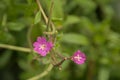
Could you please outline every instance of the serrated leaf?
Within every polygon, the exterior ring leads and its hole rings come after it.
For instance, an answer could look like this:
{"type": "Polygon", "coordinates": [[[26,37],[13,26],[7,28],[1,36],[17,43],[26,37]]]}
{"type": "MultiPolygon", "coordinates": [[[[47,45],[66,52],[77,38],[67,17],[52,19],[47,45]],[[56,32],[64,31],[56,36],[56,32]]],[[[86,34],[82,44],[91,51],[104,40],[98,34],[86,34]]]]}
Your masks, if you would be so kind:
{"type": "Polygon", "coordinates": [[[81,45],[88,45],[89,42],[88,41],[87,37],[86,37],[83,35],[72,33],[68,33],[70,34],[64,34],[63,37],[62,41],[68,43],[76,44],[81,45]]]}
{"type": "Polygon", "coordinates": [[[38,11],[35,16],[34,23],[34,24],[38,24],[36,23],[40,22],[41,18],[41,13],[42,12],[38,11]]]}

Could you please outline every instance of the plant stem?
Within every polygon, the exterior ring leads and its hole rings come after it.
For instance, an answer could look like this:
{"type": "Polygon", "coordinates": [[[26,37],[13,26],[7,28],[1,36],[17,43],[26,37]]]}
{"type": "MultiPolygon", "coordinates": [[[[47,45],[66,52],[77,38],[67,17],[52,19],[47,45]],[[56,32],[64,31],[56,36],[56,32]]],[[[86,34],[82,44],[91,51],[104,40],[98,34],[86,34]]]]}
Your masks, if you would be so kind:
{"type": "Polygon", "coordinates": [[[1,24],[4,30],[4,31],[8,32],[8,29],[6,25],[7,21],[7,14],[4,14],[3,17],[2,23],[1,24]]]}
{"type": "Polygon", "coordinates": [[[49,32],[49,27],[50,27],[52,31],[52,28],[50,24],[51,20],[53,7],[54,3],[52,0],[51,3],[50,10],[48,18],[47,28],[46,28],[49,32]]]}
{"type": "Polygon", "coordinates": [[[43,72],[34,77],[27,79],[28,80],[37,80],[45,76],[52,70],[53,66],[54,65],[50,64],[47,69],[43,72]]]}
{"type": "Polygon", "coordinates": [[[42,14],[46,24],[48,23],[48,19],[43,9],[39,0],[36,0],[36,2],[38,6],[38,7],[42,14]]]}
{"type": "Polygon", "coordinates": [[[25,52],[29,52],[28,53],[32,51],[28,48],[19,47],[10,45],[4,44],[0,44],[0,48],[4,48],[13,50],[25,52]]]}
{"type": "Polygon", "coordinates": [[[7,14],[4,14],[3,17],[2,24],[0,25],[5,26],[6,25],[7,19],[7,14]]]}
{"type": "Polygon", "coordinates": [[[32,25],[28,28],[27,35],[27,40],[29,47],[31,51],[30,53],[34,56],[35,56],[33,49],[31,38],[32,30],[34,26],[32,25]]]}
{"type": "MultiPolygon", "coordinates": [[[[48,19],[43,9],[39,0],[36,0],[36,2],[38,6],[38,7],[42,14],[46,24],[48,24],[48,19]]],[[[53,31],[51,32],[47,32],[44,33],[49,35],[51,33],[53,34],[56,33],[56,30],[54,25],[52,21],[50,21],[51,26],[53,31]]]]}
{"type": "Polygon", "coordinates": [[[32,24],[28,29],[27,34],[27,38],[28,44],[32,52],[33,49],[32,44],[31,37],[33,26],[32,24]]]}

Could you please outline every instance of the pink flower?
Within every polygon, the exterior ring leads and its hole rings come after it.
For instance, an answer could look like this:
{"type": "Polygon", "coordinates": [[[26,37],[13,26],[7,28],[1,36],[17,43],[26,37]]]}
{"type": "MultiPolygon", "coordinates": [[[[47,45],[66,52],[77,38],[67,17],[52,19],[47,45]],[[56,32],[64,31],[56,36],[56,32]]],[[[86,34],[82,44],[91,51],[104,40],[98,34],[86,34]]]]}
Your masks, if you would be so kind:
{"type": "Polygon", "coordinates": [[[86,58],[85,54],[83,53],[79,50],[76,52],[75,52],[71,59],[77,64],[83,64],[85,62],[86,58]]]}
{"type": "Polygon", "coordinates": [[[47,53],[51,50],[53,46],[52,42],[46,41],[46,38],[44,37],[38,37],[36,42],[33,43],[34,49],[36,52],[42,56],[46,56],[47,53]]]}

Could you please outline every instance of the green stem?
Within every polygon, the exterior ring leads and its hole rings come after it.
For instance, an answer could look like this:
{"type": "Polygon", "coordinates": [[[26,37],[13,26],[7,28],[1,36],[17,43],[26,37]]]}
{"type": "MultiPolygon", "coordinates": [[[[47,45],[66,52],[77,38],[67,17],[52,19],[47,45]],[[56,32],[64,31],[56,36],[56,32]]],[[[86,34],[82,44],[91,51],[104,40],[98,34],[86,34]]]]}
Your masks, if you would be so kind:
{"type": "Polygon", "coordinates": [[[32,51],[28,48],[19,47],[10,45],[4,44],[0,44],[0,48],[4,48],[13,50],[25,52],[29,52],[28,53],[32,51]]]}
{"type": "Polygon", "coordinates": [[[7,19],[7,14],[4,14],[3,17],[2,24],[0,25],[5,26],[6,25],[7,19]]]}
{"type": "Polygon", "coordinates": [[[52,31],[52,29],[50,25],[52,14],[52,13],[54,2],[52,1],[51,3],[50,10],[48,18],[47,29],[46,27],[47,30],[45,31],[49,31],[49,26],[51,29],[52,31]]]}
{"type": "Polygon", "coordinates": [[[28,44],[31,50],[33,50],[31,38],[32,28],[33,30],[33,25],[32,25],[28,28],[27,37],[28,44]]]}
{"type": "Polygon", "coordinates": [[[39,0],[36,0],[36,2],[38,6],[38,7],[42,14],[46,24],[48,23],[48,19],[43,9],[39,0]]]}
{"type": "Polygon", "coordinates": [[[8,29],[6,25],[7,21],[7,14],[4,14],[3,17],[2,23],[1,24],[4,30],[4,31],[8,32],[8,29]]]}
{"type": "Polygon", "coordinates": [[[50,64],[47,69],[43,72],[34,77],[27,79],[28,80],[37,80],[45,76],[52,70],[53,66],[54,65],[50,64]]]}
{"type": "Polygon", "coordinates": [[[31,52],[30,52],[34,57],[35,55],[33,49],[31,38],[32,28],[33,30],[33,25],[32,25],[28,28],[27,37],[28,45],[29,45],[31,52]]]}
{"type": "MultiPolygon", "coordinates": [[[[36,0],[36,2],[38,6],[38,7],[42,14],[46,24],[48,24],[48,19],[43,9],[39,0],[36,0]]],[[[50,32],[44,32],[49,35],[51,34],[49,33],[55,34],[56,32],[55,26],[54,25],[52,21],[50,21],[51,26],[52,28],[52,32],[48,33],[50,32]]]]}

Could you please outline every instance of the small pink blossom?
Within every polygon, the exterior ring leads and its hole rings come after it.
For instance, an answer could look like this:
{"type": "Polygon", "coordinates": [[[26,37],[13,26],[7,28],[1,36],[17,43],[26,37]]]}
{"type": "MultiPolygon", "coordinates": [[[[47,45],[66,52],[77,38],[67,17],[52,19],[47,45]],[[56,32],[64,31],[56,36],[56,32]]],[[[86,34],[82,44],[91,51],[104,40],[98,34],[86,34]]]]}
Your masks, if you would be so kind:
{"type": "Polygon", "coordinates": [[[33,43],[34,49],[36,52],[42,56],[46,56],[47,53],[51,50],[53,46],[52,42],[47,41],[45,37],[38,37],[36,42],[33,43]]]}
{"type": "Polygon", "coordinates": [[[71,59],[77,64],[83,64],[85,62],[86,58],[85,54],[83,53],[79,50],[76,52],[75,52],[71,59]]]}

